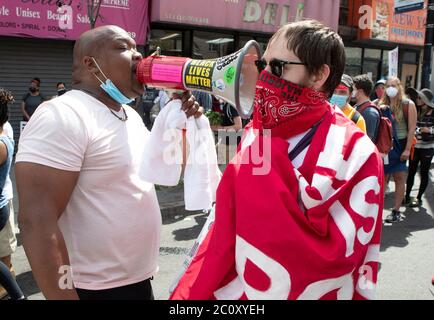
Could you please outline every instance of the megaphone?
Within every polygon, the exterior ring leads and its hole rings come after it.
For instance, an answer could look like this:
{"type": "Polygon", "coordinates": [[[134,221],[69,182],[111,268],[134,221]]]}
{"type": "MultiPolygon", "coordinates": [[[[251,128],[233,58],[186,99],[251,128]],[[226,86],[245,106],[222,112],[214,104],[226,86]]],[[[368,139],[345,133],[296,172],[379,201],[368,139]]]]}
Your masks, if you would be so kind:
{"type": "Polygon", "coordinates": [[[260,49],[258,43],[251,39],[243,48],[236,52],[226,56],[214,59],[197,60],[183,57],[163,56],[158,54],[149,56],[141,61],[137,68],[137,77],[139,81],[149,87],[174,90],[195,90],[207,92],[221,98],[234,106],[242,118],[248,119],[252,113],[256,82],[258,78],[259,74],[255,64],[256,60],[260,59],[260,49]]]}

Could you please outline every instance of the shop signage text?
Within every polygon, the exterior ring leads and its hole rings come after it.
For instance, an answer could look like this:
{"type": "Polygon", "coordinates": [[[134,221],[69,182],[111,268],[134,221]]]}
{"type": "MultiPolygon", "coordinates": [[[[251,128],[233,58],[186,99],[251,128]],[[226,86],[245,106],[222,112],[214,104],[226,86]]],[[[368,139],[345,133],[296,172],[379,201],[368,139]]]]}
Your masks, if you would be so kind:
{"type": "Polygon", "coordinates": [[[154,22],[164,22],[175,23],[232,29],[237,30],[249,30],[257,32],[275,32],[280,26],[292,21],[296,21],[309,18],[318,20],[337,31],[339,14],[339,0],[224,0],[201,0],[199,6],[197,0],[185,0],[181,1],[163,0],[153,0],[151,19],[154,22]]]}
{"type": "MultiPolygon", "coordinates": [[[[24,37],[49,38],[75,40],[85,31],[90,29],[90,20],[87,11],[87,0],[3,0],[0,6],[0,35],[24,37]]],[[[148,0],[102,0],[100,12],[100,17],[97,21],[96,26],[111,24],[117,25],[125,29],[138,44],[145,44],[146,32],[148,24],[148,0]]]]}
{"type": "Polygon", "coordinates": [[[426,10],[418,10],[410,12],[396,14],[394,10],[394,0],[372,0],[372,4],[363,6],[370,9],[360,13],[362,14],[360,21],[367,17],[370,21],[366,25],[367,27],[362,28],[359,26],[360,32],[359,37],[362,39],[372,39],[400,43],[423,46],[425,37],[426,14],[426,10]]]}

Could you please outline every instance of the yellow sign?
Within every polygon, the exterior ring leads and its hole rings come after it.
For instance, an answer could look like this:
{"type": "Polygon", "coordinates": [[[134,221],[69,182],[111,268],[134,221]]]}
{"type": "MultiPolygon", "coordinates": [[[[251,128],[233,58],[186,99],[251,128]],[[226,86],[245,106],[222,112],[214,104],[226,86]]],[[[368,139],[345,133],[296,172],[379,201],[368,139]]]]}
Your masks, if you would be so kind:
{"type": "Polygon", "coordinates": [[[213,72],[216,62],[208,60],[193,60],[186,66],[185,79],[185,86],[210,91],[212,91],[212,76],[213,72]]]}

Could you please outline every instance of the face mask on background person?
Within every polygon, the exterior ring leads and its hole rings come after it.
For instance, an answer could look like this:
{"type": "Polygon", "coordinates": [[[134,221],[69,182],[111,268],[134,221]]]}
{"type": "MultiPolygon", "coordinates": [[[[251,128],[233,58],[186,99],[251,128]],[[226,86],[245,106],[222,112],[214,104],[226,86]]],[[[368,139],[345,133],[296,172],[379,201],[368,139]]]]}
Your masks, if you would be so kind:
{"type": "Polygon", "coordinates": [[[58,96],[60,96],[64,94],[65,92],[66,94],[66,89],[64,88],[60,89],[58,89],[57,92],[58,92],[58,96]]]}
{"type": "Polygon", "coordinates": [[[131,103],[134,99],[129,98],[124,95],[114,84],[110,79],[108,79],[102,71],[95,59],[92,56],[92,58],[101,74],[106,78],[106,82],[104,83],[95,73],[94,75],[101,83],[100,87],[109,95],[112,99],[121,104],[126,104],[131,103]]]}
{"type": "Polygon", "coordinates": [[[386,90],[386,94],[391,98],[393,98],[397,96],[399,90],[397,88],[393,87],[388,87],[386,90]]]}
{"type": "Polygon", "coordinates": [[[333,104],[337,105],[338,107],[342,109],[347,103],[349,96],[343,95],[333,94],[330,100],[330,103],[333,104]]]}
{"type": "Polygon", "coordinates": [[[30,87],[29,90],[30,92],[35,93],[38,91],[38,88],[34,87],[30,87]]]}

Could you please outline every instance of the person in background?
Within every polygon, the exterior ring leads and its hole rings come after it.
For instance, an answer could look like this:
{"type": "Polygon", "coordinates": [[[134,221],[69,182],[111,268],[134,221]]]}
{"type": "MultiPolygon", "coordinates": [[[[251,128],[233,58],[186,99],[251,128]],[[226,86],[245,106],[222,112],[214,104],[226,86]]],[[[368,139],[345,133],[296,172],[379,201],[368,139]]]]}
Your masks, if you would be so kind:
{"type": "Polygon", "coordinates": [[[158,100],[160,112],[162,110],[169,101],[170,99],[166,91],[161,89],[160,91],[159,89],[158,100]]]}
{"type": "Polygon", "coordinates": [[[23,121],[28,121],[35,111],[40,104],[45,100],[44,96],[40,92],[40,88],[41,80],[38,78],[33,78],[30,83],[29,92],[24,95],[22,99],[21,109],[23,116],[23,121]]]}
{"type": "Polygon", "coordinates": [[[142,117],[144,123],[148,130],[152,129],[153,122],[151,116],[151,111],[158,102],[159,104],[159,93],[161,90],[151,87],[145,87],[145,91],[137,101],[138,104],[137,111],[142,117]]]}
{"type": "MultiPolygon", "coordinates": [[[[7,179],[9,177],[14,151],[14,140],[12,139],[4,132],[3,127],[8,120],[9,115],[8,104],[13,101],[13,97],[10,92],[0,88],[0,227],[1,241],[10,240],[10,236],[9,232],[1,234],[5,227],[7,227],[10,222],[11,211],[9,205],[9,195],[4,191],[7,179]]],[[[7,251],[7,255],[3,257],[4,251],[0,260],[0,296],[7,292],[12,300],[16,300],[25,299],[24,295],[14,278],[10,257],[11,252],[7,251]]],[[[2,249],[5,249],[2,242],[2,249]]]]}
{"type": "Polygon", "coordinates": [[[242,123],[241,118],[238,113],[234,106],[231,105],[231,104],[220,99],[220,106],[222,114],[223,114],[222,121],[221,125],[212,126],[211,128],[214,130],[219,130],[234,131],[236,132],[242,129],[242,123]]]}
{"type": "Polygon", "coordinates": [[[343,113],[344,113],[346,117],[356,124],[362,131],[366,133],[366,125],[362,115],[349,104],[350,100],[353,89],[354,84],[352,79],[349,75],[343,74],[341,81],[334,91],[333,95],[330,100],[330,103],[338,106],[343,113]]]}
{"type": "MultiPolygon", "coordinates": [[[[6,179],[5,185],[2,192],[3,196],[8,199],[9,207],[9,219],[6,224],[4,228],[0,232],[0,261],[2,261],[6,267],[8,267],[11,274],[15,277],[15,273],[12,264],[12,255],[15,251],[17,246],[17,239],[15,233],[15,214],[13,206],[13,187],[11,179],[9,174],[6,179]]],[[[3,126],[3,133],[7,136],[13,141],[13,129],[8,120],[3,126]]],[[[0,285],[0,299],[4,297],[7,293],[5,289],[0,285]]]]}
{"type": "Polygon", "coordinates": [[[158,96],[154,101],[154,105],[151,109],[150,113],[151,129],[157,117],[160,112],[166,105],[171,99],[169,98],[168,94],[165,90],[159,89],[158,92],[158,96]]]}
{"type": "Polygon", "coordinates": [[[416,130],[416,135],[417,142],[414,148],[414,153],[413,158],[410,158],[409,167],[406,185],[406,190],[405,203],[409,204],[410,207],[419,207],[422,203],[422,197],[428,185],[429,179],[429,172],[434,154],[434,104],[432,91],[428,89],[422,89],[418,94],[417,104],[418,112],[416,130]],[[410,196],[416,173],[420,163],[420,184],[417,196],[416,198],[411,198],[410,196]]]}
{"type": "Polygon", "coordinates": [[[412,87],[409,87],[405,89],[405,94],[415,105],[418,110],[418,105],[419,93],[416,89],[412,87]]]}
{"type": "Polygon", "coordinates": [[[368,75],[360,75],[353,78],[354,84],[354,89],[351,96],[356,100],[355,109],[361,113],[365,121],[366,125],[366,130],[367,134],[371,140],[375,143],[377,139],[377,134],[380,121],[380,114],[378,110],[372,104],[369,98],[372,90],[373,84],[371,80],[368,75]]]}
{"type": "Polygon", "coordinates": [[[205,112],[211,110],[212,108],[212,99],[211,94],[202,91],[198,91],[194,90],[193,92],[192,90],[192,95],[195,97],[197,102],[205,109],[205,112]]]}
{"type": "Polygon", "coordinates": [[[409,158],[416,127],[417,112],[414,103],[406,97],[400,81],[397,77],[389,77],[386,83],[386,91],[379,103],[383,113],[391,120],[393,131],[393,148],[388,154],[385,160],[384,170],[385,176],[385,182],[387,183],[392,175],[395,184],[394,201],[394,205],[391,214],[386,217],[385,221],[389,223],[397,222],[401,220],[400,208],[403,202],[405,194],[406,173],[407,171],[406,163],[409,158]]]}
{"type": "Polygon", "coordinates": [[[67,92],[65,83],[63,82],[58,82],[56,85],[57,95],[53,96],[52,99],[60,96],[67,92]]]}
{"type": "Polygon", "coordinates": [[[377,81],[374,87],[371,98],[373,104],[378,105],[379,102],[384,93],[385,89],[385,85],[386,81],[385,79],[381,79],[377,81]]]}
{"type": "Polygon", "coordinates": [[[238,145],[241,140],[241,136],[240,131],[243,127],[241,118],[238,113],[236,109],[229,103],[219,99],[220,106],[220,110],[222,114],[221,123],[220,125],[212,125],[211,128],[215,133],[217,137],[218,144],[218,148],[217,153],[221,160],[219,162],[223,164],[222,171],[224,170],[224,166],[227,165],[232,158],[235,154],[238,145]]]}
{"type": "Polygon", "coordinates": [[[212,99],[212,108],[211,110],[215,112],[222,112],[221,107],[221,103],[222,99],[215,97],[217,96],[211,95],[212,99]]]}

